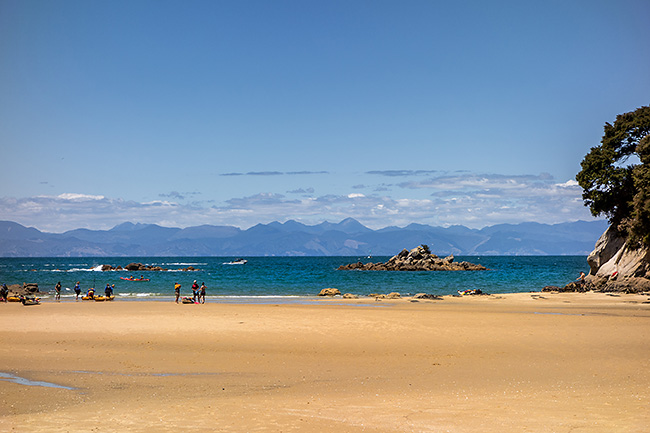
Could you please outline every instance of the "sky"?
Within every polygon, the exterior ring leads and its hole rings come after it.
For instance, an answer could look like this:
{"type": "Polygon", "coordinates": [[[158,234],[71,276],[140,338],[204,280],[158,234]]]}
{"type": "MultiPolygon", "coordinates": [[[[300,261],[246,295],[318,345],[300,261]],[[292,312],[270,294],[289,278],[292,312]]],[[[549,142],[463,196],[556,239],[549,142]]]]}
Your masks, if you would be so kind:
{"type": "Polygon", "coordinates": [[[600,142],[605,123],[650,102],[650,4],[647,0],[477,1],[354,0],[302,1],[298,0],[138,1],[0,0],[0,218],[54,233],[76,228],[108,229],[125,221],[184,227],[206,224],[245,227],[292,219],[310,225],[352,217],[372,229],[416,223],[437,226],[464,225],[474,228],[503,223],[535,222],[552,224],[593,218],[583,203],[575,177],[585,154],[600,142]]]}

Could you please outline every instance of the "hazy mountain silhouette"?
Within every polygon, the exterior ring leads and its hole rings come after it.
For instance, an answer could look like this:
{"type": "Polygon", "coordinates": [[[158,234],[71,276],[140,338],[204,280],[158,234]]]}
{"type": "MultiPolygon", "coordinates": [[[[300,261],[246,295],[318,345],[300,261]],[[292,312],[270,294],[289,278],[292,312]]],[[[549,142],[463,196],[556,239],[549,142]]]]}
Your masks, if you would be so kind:
{"type": "Polygon", "coordinates": [[[410,249],[421,244],[427,244],[436,255],[587,255],[593,248],[596,241],[608,226],[606,221],[576,222],[551,225],[535,223],[501,224],[477,230],[462,226],[438,227],[414,223],[402,228],[392,226],[373,231],[350,217],[338,223],[325,222],[310,226],[292,220],[282,223],[259,224],[246,230],[235,227],[206,225],[184,228],[169,228],[151,224],[122,223],[109,230],[97,230],[77,229],[58,234],[44,232],[9,221],[0,221],[0,257],[112,256],[368,256],[392,256],[405,248],[410,249]]]}

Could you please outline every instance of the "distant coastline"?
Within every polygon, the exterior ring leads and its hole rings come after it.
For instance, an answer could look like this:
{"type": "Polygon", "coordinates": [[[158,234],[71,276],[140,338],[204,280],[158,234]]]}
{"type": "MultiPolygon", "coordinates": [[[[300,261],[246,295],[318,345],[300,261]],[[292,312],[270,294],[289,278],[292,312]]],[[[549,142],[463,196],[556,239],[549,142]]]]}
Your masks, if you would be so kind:
{"type": "Polygon", "coordinates": [[[436,254],[461,256],[536,255],[587,255],[593,250],[595,243],[608,226],[606,221],[581,221],[551,225],[534,223],[502,224],[477,230],[461,226],[439,227],[417,224],[373,230],[348,217],[337,224],[326,223],[310,226],[293,221],[259,224],[246,230],[230,226],[203,226],[182,228],[171,228],[155,225],[124,223],[109,230],[95,230],[77,229],[58,234],[44,232],[9,221],[0,221],[0,257],[213,257],[247,257],[278,256],[282,257],[319,256],[391,256],[407,245],[428,244],[436,254]]]}

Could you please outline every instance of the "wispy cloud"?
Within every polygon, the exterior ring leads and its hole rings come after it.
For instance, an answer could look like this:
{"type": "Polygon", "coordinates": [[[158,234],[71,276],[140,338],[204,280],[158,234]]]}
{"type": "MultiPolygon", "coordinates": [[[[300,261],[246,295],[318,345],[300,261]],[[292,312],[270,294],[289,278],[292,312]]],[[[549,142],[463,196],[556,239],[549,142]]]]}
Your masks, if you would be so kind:
{"type": "Polygon", "coordinates": [[[177,191],[172,191],[168,193],[163,193],[159,194],[159,197],[164,198],[168,198],[178,200],[183,200],[189,196],[199,195],[201,193],[197,192],[185,192],[181,193],[177,191]]]}
{"type": "Polygon", "coordinates": [[[454,174],[401,183],[399,188],[391,192],[351,189],[343,194],[326,194],[315,196],[313,188],[297,188],[284,194],[265,192],[242,197],[234,197],[211,206],[207,202],[179,203],[184,194],[173,192],[163,195],[165,200],[138,202],[100,196],[73,193],[17,199],[4,197],[0,199],[0,219],[10,220],[49,231],[59,232],[78,227],[104,229],[128,221],[183,227],[202,224],[233,225],[244,228],[260,223],[293,219],[308,224],[316,224],[325,220],[335,222],[352,216],[371,228],[380,228],[392,225],[403,226],[414,222],[433,225],[447,225],[460,224],[477,228],[492,224],[531,221],[543,223],[554,223],[592,218],[582,202],[581,189],[574,180],[557,181],[548,175],[527,175],[509,176],[492,174],[480,175],[458,175],[454,174]],[[428,193],[414,198],[411,193],[420,191],[428,193]]]}
{"type": "Polygon", "coordinates": [[[329,172],[327,171],[297,171],[295,172],[288,172],[285,174],[290,175],[310,175],[325,174],[329,174],[329,172]]]}
{"type": "Polygon", "coordinates": [[[265,171],[261,172],[250,172],[246,173],[246,175],[253,176],[276,176],[283,175],[283,173],[282,172],[272,171],[265,171]]]}
{"type": "Polygon", "coordinates": [[[526,188],[536,185],[546,185],[551,184],[555,181],[551,175],[545,173],[538,175],[516,175],[510,176],[498,174],[482,174],[446,175],[429,178],[425,180],[403,182],[398,184],[399,187],[413,189],[428,189],[445,191],[476,190],[484,190],[497,188],[503,190],[512,190],[526,188]]]}
{"type": "Polygon", "coordinates": [[[294,190],[288,191],[286,192],[289,194],[313,194],[315,191],[315,189],[311,187],[307,188],[299,188],[294,190]]]}
{"type": "Polygon", "coordinates": [[[220,174],[220,176],[274,176],[287,175],[289,176],[302,175],[329,174],[330,173],[326,171],[298,171],[290,172],[268,171],[262,171],[260,172],[250,172],[242,173],[238,172],[226,173],[220,174]]]}
{"type": "Polygon", "coordinates": [[[434,170],[375,170],[371,171],[367,171],[366,174],[383,176],[392,177],[399,177],[431,175],[438,173],[438,171],[434,170]]]}

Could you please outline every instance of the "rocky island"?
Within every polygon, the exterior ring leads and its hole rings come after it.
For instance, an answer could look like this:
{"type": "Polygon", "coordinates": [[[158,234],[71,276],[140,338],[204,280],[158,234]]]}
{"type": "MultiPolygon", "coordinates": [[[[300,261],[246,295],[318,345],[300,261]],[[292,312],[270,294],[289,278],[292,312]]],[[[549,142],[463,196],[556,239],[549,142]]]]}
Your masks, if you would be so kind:
{"type": "Polygon", "coordinates": [[[400,253],[394,256],[386,262],[370,263],[365,263],[359,262],[340,266],[337,270],[372,270],[395,271],[474,271],[487,270],[487,268],[479,264],[473,264],[465,261],[461,262],[454,262],[453,254],[442,259],[432,253],[427,245],[421,245],[411,250],[403,249],[400,253]]]}
{"type": "MultiPolygon", "coordinates": [[[[101,268],[102,271],[117,271],[121,270],[134,271],[169,271],[169,269],[160,267],[160,266],[145,265],[141,263],[130,263],[124,267],[120,266],[114,267],[111,265],[102,265],[101,268]]],[[[176,271],[195,271],[200,270],[193,267],[192,265],[188,267],[179,269],[173,269],[176,271]]]]}

